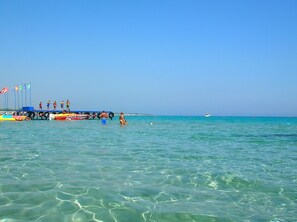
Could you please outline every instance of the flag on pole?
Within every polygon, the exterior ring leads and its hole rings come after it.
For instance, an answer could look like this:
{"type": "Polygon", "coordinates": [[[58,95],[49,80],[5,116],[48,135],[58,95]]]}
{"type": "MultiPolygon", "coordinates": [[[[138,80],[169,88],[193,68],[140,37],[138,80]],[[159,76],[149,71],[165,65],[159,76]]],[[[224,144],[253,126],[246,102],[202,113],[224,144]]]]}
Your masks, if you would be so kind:
{"type": "Polygon", "coordinates": [[[18,87],[20,92],[21,90],[22,92],[22,87],[23,87],[21,83],[18,87]]]}
{"type": "Polygon", "coordinates": [[[19,86],[15,86],[15,91],[18,91],[19,90],[19,86]]]}
{"type": "Polygon", "coordinates": [[[28,87],[29,91],[30,107],[31,105],[31,101],[32,100],[31,96],[32,98],[31,93],[31,82],[30,82],[27,87],[28,87]]]}
{"type": "Polygon", "coordinates": [[[31,83],[27,83],[27,89],[30,89],[31,87],[31,83]]]}
{"type": "Polygon", "coordinates": [[[4,87],[0,92],[0,94],[4,94],[8,92],[8,87],[4,87]]]}

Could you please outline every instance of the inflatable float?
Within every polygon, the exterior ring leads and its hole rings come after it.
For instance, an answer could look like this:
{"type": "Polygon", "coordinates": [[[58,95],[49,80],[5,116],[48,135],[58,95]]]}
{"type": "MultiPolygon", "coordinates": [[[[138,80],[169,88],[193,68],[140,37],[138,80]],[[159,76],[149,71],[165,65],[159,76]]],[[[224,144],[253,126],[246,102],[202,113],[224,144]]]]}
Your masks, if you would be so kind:
{"type": "Polygon", "coordinates": [[[58,114],[50,114],[49,116],[49,120],[57,120],[61,121],[72,120],[84,120],[89,119],[90,115],[86,114],[67,113],[62,113],[58,114]]]}
{"type": "Polygon", "coordinates": [[[27,116],[12,115],[8,114],[4,114],[0,115],[0,121],[21,121],[28,120],[27,116]]]}

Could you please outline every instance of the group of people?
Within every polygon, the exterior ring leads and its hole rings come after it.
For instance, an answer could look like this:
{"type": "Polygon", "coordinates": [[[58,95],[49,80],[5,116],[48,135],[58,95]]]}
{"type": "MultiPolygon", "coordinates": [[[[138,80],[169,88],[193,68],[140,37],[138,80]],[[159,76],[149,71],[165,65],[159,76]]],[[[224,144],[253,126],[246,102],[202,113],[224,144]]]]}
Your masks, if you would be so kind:
{"type": "MultiPolygon", "coordinates": [[[[70,102],[67,98],[66,104],[66,108],[69,112],[70,108],[70,102]]],[[[46,104],[47,110],[51,109],[50,108],[51,102],[49,99],[48,102],[46,104]]],[[[63,99],[60,103],[61,110],[65,109],[64,108],[64,103],[63,99]]],[[[57,107],[57,103],[55,100],[53,103],[53,108],[55,111],[57,107]]],[[[39,104],[39,109],[41,110],[43,109],[43,105],[41,100],[39,104]]]]}
{"type": "MultiPolygon", "coordinates": [[[[108,116],[107,112],[103,111],[100,115],[100,118],[103,125],[107,124],[106,123],[106,119],[108,118],[108,116]]],[[[126,125],[128,124],[126,120],[125,119],[124,114],[122,111],[119,116],[119,121],[120,125],[126,125]]],[[[67,98],[66,105],[66,110],[69,111],[70,111],[70,102],[67,98]]],[[[64,103],[63,99],[60,103],[61,110],[65,111],[64,108],[64,103]]],[[[53,103],[53,110],[56,110],[57,106],[57,102],[55,100],[53,103]]],[[[49,99],[46,105],[48,111],[50,108],[51,103],[49,99]]],[[[41,100],[39,104],[39,109],[41,110],[43,109],[43,105],[41,100]]]]}
{"type": "MultiPolygon", "coordinates": [[[[103,111],[100,115],[101,116],[99,116],[103,125],[107,124],[106,123],[106,119],[108,118],[108,116],[107,112],[103,111]]],[[[125,119],[124,114],[122,111],[119,116],[119,119],[120,125],[126,125],[128,124],[126,120],[125,119]]]]}

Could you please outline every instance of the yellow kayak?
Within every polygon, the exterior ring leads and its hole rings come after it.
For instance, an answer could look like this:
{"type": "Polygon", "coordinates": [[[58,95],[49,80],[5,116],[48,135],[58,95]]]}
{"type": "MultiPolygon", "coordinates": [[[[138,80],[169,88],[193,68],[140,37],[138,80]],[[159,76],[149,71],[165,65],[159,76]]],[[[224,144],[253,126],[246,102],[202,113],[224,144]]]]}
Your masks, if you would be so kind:
{"type": "Polygon", "coordinates": [[[19,116],[15,115],[3,114],[4,115],[0,115],[0,121],[20,121],[27,120],[27,116],[19,116]]]}

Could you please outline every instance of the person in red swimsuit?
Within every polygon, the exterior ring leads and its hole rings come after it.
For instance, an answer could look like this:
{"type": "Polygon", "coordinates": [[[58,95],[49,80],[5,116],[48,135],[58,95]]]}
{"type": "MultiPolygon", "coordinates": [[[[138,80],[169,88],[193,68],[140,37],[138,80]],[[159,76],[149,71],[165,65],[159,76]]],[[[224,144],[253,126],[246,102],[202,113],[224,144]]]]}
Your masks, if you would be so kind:
{"type": "Polygon", "coordinates": [[[53,104],[54,110],[56,110],[57,102],[55,100],[53,104]]]}

